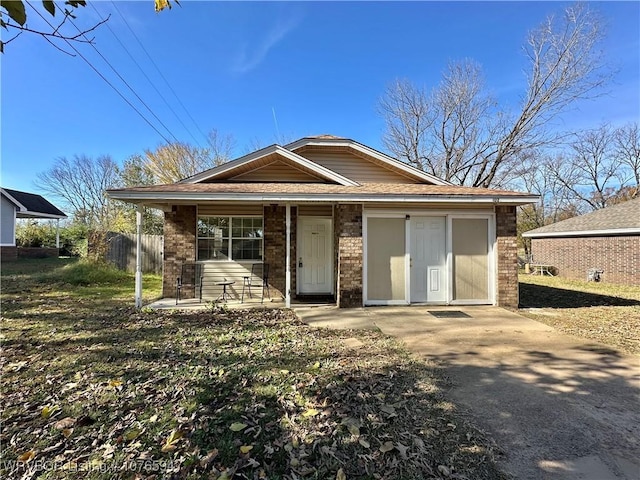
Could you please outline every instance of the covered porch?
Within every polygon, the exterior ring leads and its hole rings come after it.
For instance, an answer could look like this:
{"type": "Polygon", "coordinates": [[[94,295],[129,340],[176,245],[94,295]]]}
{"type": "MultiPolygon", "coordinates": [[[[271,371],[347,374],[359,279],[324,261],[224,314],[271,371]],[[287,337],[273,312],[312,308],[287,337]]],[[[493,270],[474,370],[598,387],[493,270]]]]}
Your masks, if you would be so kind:
{"type": "MultiPolygon", "coordinates": [[[[172,299],[174,308],[177,295],[176,286],[181,282],[179,306],[187,308],[197,305],[225,304],[229,306],[276,305],[287,308],[297,300],[307,302],[334,303],[342,307],[362,306],[362,205],[318,202],[274,203],[224,202],[200,202],[192,205],[182,204],[163,206],[165,221],[164,231],[163,288],[163,301],[157,305],[162,307],[172,299]],[[196,265],[198,272],[185,281],[184,265],[196,265]]],[[[136,305],[141,301],[142,285],[136,285],[136,305]]]]}

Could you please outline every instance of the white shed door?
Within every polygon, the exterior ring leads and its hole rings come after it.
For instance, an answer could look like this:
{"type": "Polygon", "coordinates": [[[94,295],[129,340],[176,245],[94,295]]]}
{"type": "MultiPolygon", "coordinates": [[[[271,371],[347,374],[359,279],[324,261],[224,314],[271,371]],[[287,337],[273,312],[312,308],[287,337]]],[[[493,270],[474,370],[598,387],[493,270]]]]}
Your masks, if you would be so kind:
{"type": "Polygon", "coordinates": [[[298,270],[299,294],[329,294],[333,293],[332,219],[328,218],[306,217],[299,217],[298,270]]]}
{"type": "Polygon", "coordinates": [[[446,274],[446,217],[417,217],[411,216],[410,257],[411,274],[410,299],[412,303],[418,302],[446,302],[446,285],[447,281],[446,274]]]}

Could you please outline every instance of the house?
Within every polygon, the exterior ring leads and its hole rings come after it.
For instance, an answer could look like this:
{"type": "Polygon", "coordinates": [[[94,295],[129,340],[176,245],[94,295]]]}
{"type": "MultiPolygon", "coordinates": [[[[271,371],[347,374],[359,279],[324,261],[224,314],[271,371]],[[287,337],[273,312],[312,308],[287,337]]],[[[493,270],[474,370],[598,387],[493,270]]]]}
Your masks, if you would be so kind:
{"type": "Polygon", "coordinates": [[[589,213],[525,232],[522,236],[531,240],[531,251],[534,263],[542,263],[554,266],[560,276],[579,279],[585,279],[590,269],[602,270],[601,279],[606,282],[633,285],[640,285],[640,198],[638,198],[589,213]]]}
{"type": "MultiPolygon", "coordinates": [[[[269,282],[289,304],[292,298],[314,295],[332,295],[340,307],[417,303],[436,304],[493,304],[518,307],[516,232],[516,206],[536,201],[537,195],[507,191],[455,186],[350,139],[327,135],[303,138],[287,145],[272,145],[173,184],[109,190],[111,198],[162,209],[165,216],[163,296],[173,297],[182,262],[203,262],[207,276],[236,282],[236,291],[254,262],[269,264],[269,282]]],[[[220,290],[209,290],[208,295],[214,298],[220,290]]]]}
{"type": "MultiPolygon", "coordinates": [[[[15,237],[15,227],[17,218],[49,219],[54,219],[58,221],[67,217],[64,213],[40,195],[4,188],[0,188],[0,253],[3,259],[13,259],[17,258],[18,254],[15,237]]],[[[59,234],[57,229],[57,248],[59,248],[59,234]]]]}

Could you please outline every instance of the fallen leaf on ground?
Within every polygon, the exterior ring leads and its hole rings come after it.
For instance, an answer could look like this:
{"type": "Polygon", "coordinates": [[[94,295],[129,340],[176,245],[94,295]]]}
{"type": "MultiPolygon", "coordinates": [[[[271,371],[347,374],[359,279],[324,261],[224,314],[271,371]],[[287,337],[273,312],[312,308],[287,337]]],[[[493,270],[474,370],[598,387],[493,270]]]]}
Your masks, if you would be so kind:
{"type": "Polygon", "coordinates": [[[59,410],[61,408],[57,405],[48,405],[43,408],[41,412],[41,416],[46,419],[48,418],[54,413],[59,410]]]}
{"type": "Polygon", "coordinates": [[[388,441],[379,447],[379,450],[383,453],[389,452],[390,451],[394,449],[394,447],[393,442],[389,441],[388,441]]]}
{"type": "Polygon", "coordinates": [[[54,428],[59,430],[68,429],[74,426],[76,422],[76,418],[70,417],[65,417],[65,418],[58,421],[54,424],[54,428]]]}
{"type": "Polygon", "coordinates": [[[235,432],[241,431],[242,430],[246,428],[247,426],[246,424],[238,422],[234,423],[232,423],[229,428],[231,430],[235,432]]]}
{"type": "Polygon", "coordinates": [[[18,461],[21,462],[26,463],[33,459],[37,453],[33,450],[29,450],[18,457],[18,461]]]}

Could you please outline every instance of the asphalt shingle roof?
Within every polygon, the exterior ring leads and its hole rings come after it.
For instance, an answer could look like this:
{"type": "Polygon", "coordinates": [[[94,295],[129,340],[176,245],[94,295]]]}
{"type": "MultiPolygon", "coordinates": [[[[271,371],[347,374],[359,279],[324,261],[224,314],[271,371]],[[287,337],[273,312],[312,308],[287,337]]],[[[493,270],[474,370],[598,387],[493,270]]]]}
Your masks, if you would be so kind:
{"type": "Polygon", "coordinates": [[[638,198],[589,213],[525,232],[524,236],[534,236],[539,237],[545,234],[555,234],[552,236],[557,236],[562,233],[581,232],[608,231],[615,230],[640,229],[640,198],[638,198]]]}
{"type": "Polygon", "coordinates": [[[280,194],[298,194],[319,195],[328,194],[379,195],[432,195],[493,196],[516,197],[530,194],[519,192],[469,187],[442,185],[418,184],[372,183],[367,183],[356,186],[346,186],[333,184],[309,183],[250,183],[227,182],[223,183],[202,183],[190,184],[182,183],[108,190],[109,192],[168,193],[228,193],[251,194],[271,193],[280,194]]]}
{"type": "Polygon", "coordinates": [[[40,195],[4,188],[3,189],[6,193],[10,195],[18,202],[24,206],[29,212],[46,214],[48,215],[65,216],[67,215],[40,195]]]}

